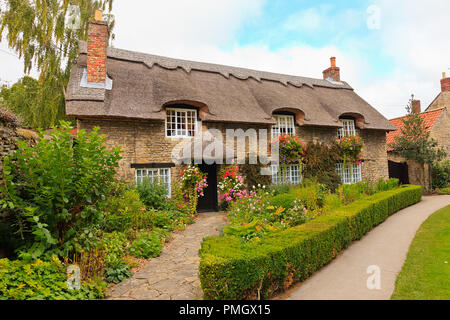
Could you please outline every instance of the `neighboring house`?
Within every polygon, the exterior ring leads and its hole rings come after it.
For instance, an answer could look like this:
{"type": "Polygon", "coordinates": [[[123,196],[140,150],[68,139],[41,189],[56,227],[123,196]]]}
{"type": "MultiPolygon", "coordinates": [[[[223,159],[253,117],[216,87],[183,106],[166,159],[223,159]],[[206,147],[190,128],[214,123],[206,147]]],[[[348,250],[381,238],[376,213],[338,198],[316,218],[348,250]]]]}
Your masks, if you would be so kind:
{"type": "MultiPolygon", "coordinates": [[[[425,111],[421,113],[421,105],[420,100],[414,100],[412,106],[413,112],[420,114],[425,123],[426,131],[430,132],[430,136],[436,140],[440,146],[445,148],[447,153],[447,159],[450,159],[450,115],[449,111],[450,107],[450,80],[444,72],[441,82],[441,91],[439,94],[425,111]]],[[[394,142],[395,137],[401,135],[401,130],[403,127],[403,121],[406,116],[390,120],[391,123],[398,128],[398,130],[387,133],[387,145],[389,165],[389,171],[390,177],[394,177],[398,178],[404,183],[409,183],[422,185],[426,187],[430,187],[430,173],[427,165],[422,166],[413,161],[409,161],[399,156],[396,151],[392,149],[389,145],[394,142]]]]}
{"type": "MultiPolygon", "coordinates": [[[[323,72],[323,79],[316,79],[278,74],[233,67],[168,58],[107,47],[108,32],[106,22],[98,20],[90,22],[88,43],[81,42],[79,58],[72,70],[66,98],[66,115],[77,118],[77,128],[89,130],[98,125],[107,137],[108,146],[121,146],[124,152],[118,175],[126,181],[139,181],[146,177],[157,179],[168,185],[168,196],[172,186],[180,181],[180,167],[172,162],[172,150],[181,141],[190,141],[201,132],[217,128],[224,136],[227,129],[267,129],[268,139],[283,134],[298,135],[302,140],[329,143],[344,135],[360,135],[366,143],[363,153],[364,163],[349,169],[338,166],[344,183],[351,183],[366,179],[388,178],[388,168],[385,138],[386,132],[396,129],[389,121],[354,92],[348,84],[340,80],[340,71],[332,57],[331,67],[323,72]]],[[[202,164],[201,170],[208,173],[209,186],[205,197],[201,198],[199,207],[203,209],[214,209],[217,205],[217,174],[221,164],[202,164]]],[[[287,182],[277,176],[278,169],[273,169],[273,183],[291,182],[298,183],[302,180],[298,164],[288,168],[287,182]]],[[[234,142],[226,141],[226,148],[236,149],[234,142]]]]}

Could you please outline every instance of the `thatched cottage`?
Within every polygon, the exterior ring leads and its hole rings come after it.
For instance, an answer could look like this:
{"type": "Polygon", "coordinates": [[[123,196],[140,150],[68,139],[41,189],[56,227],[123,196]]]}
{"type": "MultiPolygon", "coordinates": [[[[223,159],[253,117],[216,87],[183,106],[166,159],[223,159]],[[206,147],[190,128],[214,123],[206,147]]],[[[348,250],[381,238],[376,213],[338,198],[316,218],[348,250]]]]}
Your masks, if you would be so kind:
{"type": "MultiPolygon", "coordinates": [[[[89,130],[98,125],[107,136],[108,145],[121,146],[124,152],[119,171],[120,177],[128,181],[138,181],[145,177],[158,178],[170,187],[179,181],[179,166],[174,164],[171,157],[172,149],[181,141],[189,141],[200,131],[219,128],[224,134],[226,129],[267,129],[269,137],[285,133],[298,136],[305,141],[317,141],[329,143],[344,135],[361,135],[366,145],[363,151],[364,164],[350,169],[338,166],[344,183],[352,183],[364,179],[388,178],[388,168],[386,146],[386,131],[395,130],[394,126],[369,104],[356,94],[350,85],[340,79],[340,70],[336,65],[335,57],[331,59],[331,67],[323,72],[323,79],[317,79],[272,73],[213,64],[181,60],[113,48],[108,46],[108,29],[106,23],[98,19],[90,23],[88,43],[80,43],[79,59],[72,70],[66,98],[66,115],[77,118],[77,128],[89,130]]],[[[214,209],[217,204],[217,173],[221,164],[201,165],[202,170],[208,173],[209,187],[200,205],[205,209],[214,209]]],[[[298,168],[293,164],[285,182],[298,183],[301,179],[298,168]]],[[[281,182],[277,178],[274,172],[274,182],[281,182]]]]}

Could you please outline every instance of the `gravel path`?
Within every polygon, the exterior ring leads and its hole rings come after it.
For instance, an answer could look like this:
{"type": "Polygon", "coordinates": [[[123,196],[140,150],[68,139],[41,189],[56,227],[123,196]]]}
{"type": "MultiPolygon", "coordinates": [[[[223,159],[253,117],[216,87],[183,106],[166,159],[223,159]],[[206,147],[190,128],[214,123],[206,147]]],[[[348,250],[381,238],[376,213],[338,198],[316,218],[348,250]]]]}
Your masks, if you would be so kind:
{"type": "Polygon", "coordinates": [[[199,258],[198,253],[203,238],[207,236],[218,235],[217,229],[221,224],[224,214],[220,213],[206,213],[200,214],[195,224],[189,226],[185,231],[176,234],[170,243],[166,245],[160,257],[150,260],[139,272],[135,273],[132,277],[110,289],[109,294],[109,299],[114,300],[201,300],[203,296],[198,275],[199,258]]]}
{"type": "Polygon", "coordinates": [[[297,285],[275,299],[304,300],[389,300],[395,287],[395,281],[406,258],[409,247],[418,229],[427,218],[436,211],[450,204],[450,196],[430,196],[423,197],[423,201],[415,205],[402,210],[388,218],[384,223],[374,229],[359,241],[354,243],[348,248],[336,259],[316,273],[304,282],[297,285]],[[380,269],[381,289],[368,289],[367,280],[372,274],[367,274],[367,267],[377,265],[380,269]]]}

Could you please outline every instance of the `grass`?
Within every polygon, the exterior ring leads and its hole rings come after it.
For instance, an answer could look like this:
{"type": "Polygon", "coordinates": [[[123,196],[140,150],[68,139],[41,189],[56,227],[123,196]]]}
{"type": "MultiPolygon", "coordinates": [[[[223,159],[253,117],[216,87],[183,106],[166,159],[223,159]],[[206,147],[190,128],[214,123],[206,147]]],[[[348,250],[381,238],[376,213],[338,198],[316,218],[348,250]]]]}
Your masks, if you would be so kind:
{"type": "Polygon", "coordinates": [[[433,214],[420,228],[409,250],[406,261],[396,281],[396,285],[394,293],[391,299],[396,300],[450,300],[450,205],[433,214]]]}

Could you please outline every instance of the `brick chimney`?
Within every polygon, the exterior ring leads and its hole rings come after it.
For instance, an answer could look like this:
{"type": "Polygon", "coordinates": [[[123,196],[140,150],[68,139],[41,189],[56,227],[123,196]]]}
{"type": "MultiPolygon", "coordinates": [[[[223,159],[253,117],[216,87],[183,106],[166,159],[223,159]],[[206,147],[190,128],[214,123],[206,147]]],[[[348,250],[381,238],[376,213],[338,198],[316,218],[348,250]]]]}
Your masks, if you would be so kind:
{"type": "Polygon", "coordinates": [[[340,80],[340,68],[338,67],[336,67],[336,59],[335,57],[331,57],[330,59],[331,63],[331,67],[323,71],[323,79],[327,79],[330,78],[334,81],[339,82],[340,80]]]}
{"type": "Polygon", "coordinates": [[[412,112],[415,113],[421,113],[421,101],[419,100],[413,100],[412,103],[412,112]]]}
{"type": "Polygon", "coordinates": [[[95,15],[95,20],[91,20],[89,23],[88,35],[87,64],[87,79],[88,83],[105,83],[107,70],[106,64],[107,56],[107,50],[109,35],[107,22],[102,20],[102,13],[100,10],[96,10],[95,15]]]}
{"type": "Polygon", "coordinates": [[[446,92],[450,91],[450,77],[446,77],[446,73],[444,71],[442,75],[443,76],[441,80],[441,88],[442,92],[446,92]]]}

